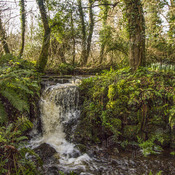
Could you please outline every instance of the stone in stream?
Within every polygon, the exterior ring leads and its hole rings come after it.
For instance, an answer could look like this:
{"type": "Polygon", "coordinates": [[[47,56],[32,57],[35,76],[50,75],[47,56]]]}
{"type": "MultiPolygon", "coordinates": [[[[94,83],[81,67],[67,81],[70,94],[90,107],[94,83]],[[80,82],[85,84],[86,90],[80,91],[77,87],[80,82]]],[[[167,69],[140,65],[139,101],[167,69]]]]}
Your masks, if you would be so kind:
{"type": "Polygon", "coordinates": [[[43,161],[44,163],[47,162],[52,156],[54,159],[54,155],[57,153],[55,149],[48,144],[46,143],[44,143],[42,144],[33,150],[35,150],[35,151],[40,157],[43,161]]]}

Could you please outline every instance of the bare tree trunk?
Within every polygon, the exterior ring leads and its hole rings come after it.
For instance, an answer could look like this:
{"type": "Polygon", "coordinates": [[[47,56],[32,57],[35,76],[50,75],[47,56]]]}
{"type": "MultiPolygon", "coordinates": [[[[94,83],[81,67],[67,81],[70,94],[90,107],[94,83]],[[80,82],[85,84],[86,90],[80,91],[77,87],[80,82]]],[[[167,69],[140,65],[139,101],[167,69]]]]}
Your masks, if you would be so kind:
{"type": "Polygon", "coordinates": [[[44,3],[44,0],[37,0],[37,1],[39,8],[44,28],[44,35],[42,47],[38,62],[37,63],[37,64],[39,71],[43,72],[45,68],[46,64],[47,66],[48,56],[48,52],[50,45],[50,32],[51,32],[48,21],[47,14],[44,3]]]}
{"type": "Polygon", "coordinates": [[[84,13],[82,7],[82,2],[81,0],[77,0],[78,4],[79,16],[80,16],[81,26],[82,40],[82,48],[80,61],[82,65],[83,65],[85,61],[84,61],[86,58],[86,28],[84,18],[84,13]]]}
{"type": "Polygon", "coordinates": [[[20,6],[21,20],[21,31],[22,29],[21,38],[21,47],[19,56],[22,57],[24,51],[25,37],[25,31],[26,17],[25,4],[25,0],[20,0],[20,6]]]}
{"type": "Polygon", "coordinates": [[[140,0],[124,0],[124,1],[126,5],[128,22],[129,27],[130,51],[129,50],[130,55],[129,57],[130,67],[134,70],[135,70],[140,66],[145,66],[145,22],[144,18],[142,5],[140,0]]]}
{"type": "Polygon", "coordinates": [[[2,44],[5,54],[9,54],[10,52],[7,41],[6,42],[6,38],[5,29],[3,27],[2,21],[1,18],[1,11],[0,13],[0,36],[2,44]]]}

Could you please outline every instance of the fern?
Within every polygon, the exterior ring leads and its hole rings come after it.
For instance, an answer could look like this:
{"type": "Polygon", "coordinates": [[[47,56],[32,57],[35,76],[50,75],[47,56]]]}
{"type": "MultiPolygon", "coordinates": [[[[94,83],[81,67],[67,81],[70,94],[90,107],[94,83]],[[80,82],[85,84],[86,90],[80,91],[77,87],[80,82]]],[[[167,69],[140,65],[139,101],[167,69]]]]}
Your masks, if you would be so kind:
{"type": "Polygon", "coordinates": [[[27,118],[18,118],[18,120],[14,123],[12,123],[6,127],[0,127],[0,150],[3,152],[0,152],[0,174],[4,174],[4,172],[11,172],[11,174],[20,174],[18,175],[27,174],[32,175],[39,174],[38,170],[37,172],[37,167],[40,166],[41,168],[42,164],[41,160],[39,157],[34,151],[29,148],[25,148],[24,145],[26,139],[28,139],[27,137],[22,135],[23,129],[25,129],[29,127],[30,123],[27,118]],[[31,158],[31,156],[36,160],[32,162],[30,159],[29,161],[29,155],[31,158]]]}
{"type": "Polygon", "coordinates": [[[15,82],[13,82],[8,85],[8,87],[11,87],[18,90],[19,91],[23,91],[25,93],[30,94],[34,94],[34,92],[29,89],[26,85],[23,84],[25,83],[22,83],[19,81],[15,82]]]}
{"type": "Polygon", "coordinates": [[[33,123],[25,117],[18,117],[18,120],[16,122],[16,124],[15,124],[18,129],[21,129],[19,130],[23,132],[29,129],[33,128],[33,123]]]}
{"type": "Polygon", "coordinates": [[[7,114],[4,108],[4,106],[0,100],[0,123],[3,124],[6,120],[7,122],[7,114]]]}
{"type": "Polygon", "coordinates": [[[21,112],[23,112],[25,110],[29,112],[29,107],[27,103],[27,102],[20,98],[18,94],[13,90],[9,88],[5,88],[7,89],[0,91],[0,92],[4,97],[8,99],[8,100],[12,105],[12,106],[21,112]]]}

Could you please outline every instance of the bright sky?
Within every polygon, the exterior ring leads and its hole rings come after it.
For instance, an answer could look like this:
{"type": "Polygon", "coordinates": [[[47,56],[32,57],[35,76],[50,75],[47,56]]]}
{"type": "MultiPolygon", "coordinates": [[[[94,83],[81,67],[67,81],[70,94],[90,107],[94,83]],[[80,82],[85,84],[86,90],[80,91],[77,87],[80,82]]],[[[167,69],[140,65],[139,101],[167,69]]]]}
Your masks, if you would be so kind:
{"type": "MultiPolygon", "coordinates": [[[[9,10],[4,13],[3,16],[4,24],[6,28],[8,34],[11,33],[20,33],[20,17],[19,10],[20,12],[19,4],[19,0],[5,0],[3,1],[0,0],[0,4],[2,2],[4,5],[4,2],[6,2],[5,7],[9,7],[9,10]]],[[[27,18],[27,24],[31,23],[32,18],[32,16],[35,23],[35,21],[34,19],[37,14],[37,7],[36,0],[26,0],[27,18]]]]}
{"type": "MultiPolygon", "coordinates": [[[[19,0],[0,0],[0,5],[5,3],[6,1],[6,7],[7,7],[11,8],[3,14],[3,18],[7,33],[7,34],[14,33],[20,33],[20,24],[19,7],[19,0]]],[[[27,24],[31,24],[32,19],[34,23],[34,25],[36,24],[36,20],[35,19],[36,15],[38,15],[36,0],[26,0],[27,18],[27,24]]],[[[161,16],[164,22],[165,27],[166,26],[167,25],[165,19],[161,16]]],[[[167,27],[164,28],[166,29],[164,29],[166,32],[167,27]]],[[[169,3],[170,0],[168,0],[169,3]]],[[[166,12],[166,9],[165,10],[166,12]]]]}

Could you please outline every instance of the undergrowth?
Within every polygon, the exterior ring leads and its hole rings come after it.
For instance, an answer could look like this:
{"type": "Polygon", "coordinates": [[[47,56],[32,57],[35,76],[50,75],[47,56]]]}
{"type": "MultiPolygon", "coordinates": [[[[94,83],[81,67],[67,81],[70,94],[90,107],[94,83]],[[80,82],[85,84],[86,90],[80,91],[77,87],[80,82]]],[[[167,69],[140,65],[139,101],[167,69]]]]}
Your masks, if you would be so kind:
{"type": "Polygon", "coordinates": [[[5,174],[14,175],[33,175],[40,174],[38,170],[37,171],[38,167],[42,167],[42,162],[38,155],[32,150],[29,148],[25,147],[26,142],[25,142],[28,138],[25,136],[23,136],[23,132],[32,127],[32,123],[26,118],[21,117],[23,118],[18,118],[18,120],[14,123],[12,123],[7,126],[0,127],[0,174],[5,175],[5,174]],[[30,157],[36,158],[35,159],[35,161],[31,161],[30,157]]]}
{"type": "Polygon", "coordinates": [[[39,157],[30,149],[25,147],[24,141],[28,139],[25,135],[26,131],[32,128],[32,124],[30,120],[34,117],[34,113],[36,113],[38,107],[37,102],[40,94],[39,93],[40,89],[38,75],[36,71],[35,66],[30,62],[20,59],[19,59],[9,54],[0,58],[0,174],[5,175],[5,174],[18,175],[34,175],[40,173],[36,170],[41,166],[39,157]],[[29,157],[33,157],[36,161],[32,161],[29,157]]]}
{"type": "Polygon", "coordinates": [[[174,129],[175,123],[175,74],[174,69],[166,71],[163,69],[141,68],[134,73],[128,68],[124,68],[116,71],[112,70],[104,72],[101,76],[91,77],[93,78],[84,79],[80,86],[81,102],[83,103],[82,108],[81,121],[77,129],[77,135],[81,142],[85,142],[89,141],[93,143],[102,143],[103,140],[112,136],[117,143],[137,143],[143,150],[146,155],[150,153],[157,153],[162,150],[163,147],[175,145],[174,129]]]}
{"type": "Polygon", "coordinates": [[[35,70],[35,68],[33,64],[24,60],[15,58],[11,55],[7,55],[0,58],[0,115],[0,121],[1,125],[10,120],[12,121],[16,119],[17,119],[18,116],[23,115],[28,115],[30,112],[30,108],[35,105],[33,101],[37,101],[35,100],[39,95],[39,93],[40,87],[38,83],[38,74],[35,70]]]}

